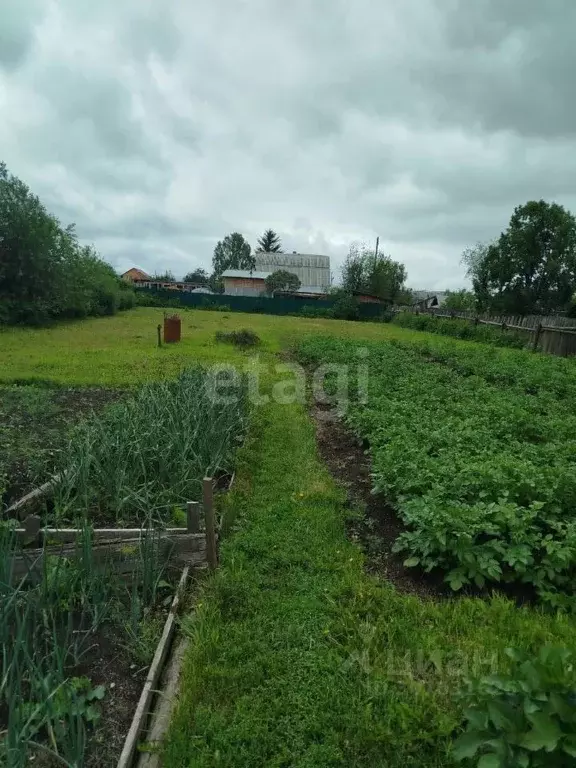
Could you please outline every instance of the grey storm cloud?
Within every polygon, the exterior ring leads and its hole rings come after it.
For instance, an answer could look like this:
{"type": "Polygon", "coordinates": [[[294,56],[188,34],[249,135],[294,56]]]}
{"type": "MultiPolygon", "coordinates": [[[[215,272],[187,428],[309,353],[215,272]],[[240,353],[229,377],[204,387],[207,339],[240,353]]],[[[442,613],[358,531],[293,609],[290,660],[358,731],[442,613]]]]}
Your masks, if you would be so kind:
{"type": "Polygon", "coordinates": [[[516,205],[541,196],[576,209],[576,106],[571,78],[576,64],[576,4],[571,0],[405,0],[398,2],[327,0],[204,0],[190,4],[167,0],[102,0],[94,5],[70,0],[5,0],[0,11],[0,156],[66,224],[75,220],[80,239],[92,243],[120,270],[135,264],[149,270],[170,268],[178,275],[197,266],[209,267],[214,244],[229,231],[242,231],[253,245],[263,229],[270,226],[281,234],[286,249],[330,254],[335,272],[352,241],[381,239],[386,251],[406,264],[411,286],[432,288],[457,287],[466,283],[459,257],[465,246],[498,236],[516,205]]]}

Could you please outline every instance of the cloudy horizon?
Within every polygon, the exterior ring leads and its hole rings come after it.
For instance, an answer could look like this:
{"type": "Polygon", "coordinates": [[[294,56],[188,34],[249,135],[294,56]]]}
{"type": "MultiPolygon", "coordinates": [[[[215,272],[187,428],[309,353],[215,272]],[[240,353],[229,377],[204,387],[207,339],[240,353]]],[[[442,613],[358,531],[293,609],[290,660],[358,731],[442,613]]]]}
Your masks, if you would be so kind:
{"type": "Polygon", "coordinates": [[[198,266],[210,270],[214,244],[232,231],[241,231],[253,247],[264,229],[271,227],[280,234],[285,251],[329,254],[335,274],[353,240],[374,243],[378,235],[384,251],[407,266],[410,287],[435,289],[458,288],[467,284],[460,259],[463,248],[499,236],[515,206],[540,197],[576,209],[576,109],[570,80],[576,61],[576,4],[569,0],[475,0],[412,0],[376,2],[248,0],[215,0],[187,4],[165,0],[105,0],[90,6],[70,0],[7,0],[0,12],[0,157],[65,225],[74,221],[81,241],[93,244],[120,272],[134,265],[151,272],[171,269],[178,277],[198,266]]]}

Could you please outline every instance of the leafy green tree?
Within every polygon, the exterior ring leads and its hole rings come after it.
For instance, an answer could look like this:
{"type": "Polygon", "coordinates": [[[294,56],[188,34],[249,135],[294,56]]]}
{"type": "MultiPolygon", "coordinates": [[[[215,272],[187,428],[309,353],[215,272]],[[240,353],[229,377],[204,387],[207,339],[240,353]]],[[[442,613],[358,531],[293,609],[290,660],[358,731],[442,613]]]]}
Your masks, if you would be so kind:
{"type": "Polygon", "coordinates": [[[205,269],[199,268],[190,272],[185,275],[183,279],[184,282],[208,284],[209,280],[209,276],[205,269]]]}
{"type": "Polygon", "coordinates": [[[271,294],[282,291],[297,292],[301,285],[301,281],[296,275],[286,270],[277,270],[268,276],[265,281],[267,292],[271,294]]]}
{"type": "Polygon", "coordinates": [[[221,277],[222,273],[228,269],[253,270],[256,266],[254,257],[251,253],[251,247],[240,233],[233,233],[226,236],[223,241],[219,241],[215,248],[213,258],[213,278],[217,280],[221,277]]]}
{"type": "Polygon", "coordinates": [[[445,300],[443,306],[444,309],[455,311],[467,311],[471,312],[475,310],[476,306],[476,297],[473,291],[466,289],[462,289],[457,291],[447,291],[445,300]]]}
{"type": "Polygon", "coordinates": [[[479,246],[464,255],[464,261],[468,264],[478,304],[482,309],[513,314],[545,314],[568,309],[576,286],[576,218],[561,205],[540,200],[529,202],[515,209],[507,229],[496,242],[485,246],[479,246]]]}
{"type": "Polygon", "coordinates": [[[279,236],[271,229],[269,229],[264,232],[262,236],[258,241],[258,246],[256,250],[257,252],[280,253],[282,252],[282,245],[279,236]]]}
{"type": "Polygon", "coordinates": [[[0,322],[35,324],[43,324],[58,317],[81,317],[86,315],[111,313],[134,305],[135,297],[133,289],[118,277],[111,266],[103,261],[92,247],[79,245],[73,226],[63,228],[57,218],[49,214],[41,202],[22,181],[8,173],[5,165],[0,162],[0,322]]]}
{"type": "Polygon", "coordinates": [[[342,273],[342,283],[344,290],[350,293],[360,292],[376,296],[385,302],[390,304],[395,303],[405,290],[405,283],[407,276],[405,267],[401,263],[393,261],[389,255],[379,254],[363,245],[353,244],[344,263],[342,273]]]}

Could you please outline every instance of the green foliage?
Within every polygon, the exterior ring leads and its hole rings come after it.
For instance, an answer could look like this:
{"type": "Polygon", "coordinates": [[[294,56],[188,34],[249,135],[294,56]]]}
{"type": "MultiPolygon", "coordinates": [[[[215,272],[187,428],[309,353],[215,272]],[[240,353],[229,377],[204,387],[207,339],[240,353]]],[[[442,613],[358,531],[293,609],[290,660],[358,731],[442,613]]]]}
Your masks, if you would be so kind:
{"type": "Polygon", "coordinates": [[[466,723],[466,731],[455,741],[454,754],[459,761],[473,762],[478,768],[558,768],[573,766],[576,755],[576,674],[573,655],[570,650],[544,646],[536,658],[509,648],[508,654],[512,660],[512,668],[509,673],[470,680],[461,695],[466,723]]]}
{"type": "Polygon", "coordinates": [[[241,329],[243,330],[229,332],[219,331],[215,334],[216,341],[220,342],[229,343],[241,348],[246,348],[256,346],[260,343],[260,339],[256,333],[248,329],[241,329]]]}
{"type": "Polygon", "coordinates": [[[525,334],[508,331],[491,326],[481,324],[475,325],[472,321],[458,318],[443,318],[432,315],[407,312],[400,312],[395,315],[393,322],[401,327],[454,337],[462,339],[476,341],[497,346],[521,349],[525,348],[529,342],[529,337],[525,334]]]}
{"type": "Polygon", "coordinates": [[[360,304],[357,298],[344,290],[342,290],[337,293],[335,291],[333,294],[335,301],[332,311],[334,318],[345,320],[360,320],[360,304]]]}
{"type": "Polygon", "coordinates": [[[149,613],[157,597],[157,591],[148,586],[158,583],[165,564],[160,558],[157,533],[144,536],[134,561],[131,576],[131,594],[127,592],[125,579],[105,563],[94,563],[92,529],[84,524],[76,542],[75,560],[59,557],[45,557],[43,565],[36,569],[36,578],[13,579],[10,563],[23,552],[10,526],[0,526],[0,647],[10,650],[0,654],[0,712],[3,728],[0,734],[0,764],[21,768],[37,757],[39,747],[44,754],[58,758],[58,764],[85,765],[88,727],[99,720],[99,703],[105,696],[104,685],[93,685],[89,678],[77,675],[93,652],[96,632],[106,623],[107,627],[114,626],[118,640],[122,641],[125,616],[133,612],[134,604],[149,613]]]}
{"type": "Polygon", "coordinates": [[[209,276],[205,269],[198,268],[186,274],[183,279],[184,282],[208,284],[209,280],[209,276]]]}
{"type": "Polygon", "coordinates": [[[103,261],[92,247],[79,245],[73,226],[63,228],[55,217],[48,213],[38,198],[34,196],[23,182],[8,173],[5,164],[0,163],[0,323],[45,324],[55,319],[113,314],[118,310],[133,307],[135,301],[133,288],[120,279],[109,264],[103,261]]]}
{"type": "Polygon", "coordinates": [[[278,253],[282,253],[282,245],[279,236],[271,229],[269,229],[264,232],[262,236],[258,241],[257,252],[278,253]]]}
{"type": "Polygon", "coordinates": [[[164,272],[156,273],[155,272],[151,279],[154,281],[163,282],[175,282],[176,280],[174,273],[170,270],[165,270],[164,272]]]}
{"type": "Polygon", "coordinates": [[[298,314],[300,316],[314,318],[333,318],[335,317],[333,309],[311,305],[304,305],[298,314]]]}
{"type": "Polygon", "coordinates": [[[217,371],[213,379],[201,367],[187,369],[175,380],[147,384],[131,398],[111,407],[101,415],[78,426],[61,461],[62,478],[56,485],[54,499],[56,517],[60,520],[71,520],[88,515],[105,522],[166,524],[172,505],[200,498],[202,479],[230,468],[231,458],[244,425],[246,403],[243,382],[237,382],[235,403],[217,396],[217,371]]]}
{"type": "Polygon", "coordinates": [[[280,269],[275,271],[265,279],[266,291],[270,294],[283,291],[296,292],[301,287],[301,282],[297,276],[284,269],[280,269]]]}
{"type": "Polygon", "coordinates": [[[392,305],[401,297],[407,276],[405,267],[401,264],[392,260],[390,256],[382,254],[376,254],[365,246],[353,244],[343,266],[342,273],[342,286],[347,293],[364,293],[375,296],[392,305]]]}
{"type": "Polygon", "coordinates": [[[447,310],[469,312],[475,311],[476,307],[476,298],[474,292],[467,289],[462,289],[457,291],[447,291],[443,306],[443,308],[447,310]]]}
{"type": "Polygon", "coordinates": [[[225,237],[223,241],[219,241],[215,248],[213,258],[213,279],[216,280],[221,277],[222,273],[228,269],[247,270],[253,270],[255,267],[255,261],[254,257],[251,253],[251,247],[240,233],[235,232],[225,237]]]}
{"type": "MultiPolygon", "coordinates": [[[[369,402],[349,406],[348,421],[371,445],[374,491],[394,503],[407,529],[397,539],[396,550],[406,553],[406,566],[441,571],[452,588],[514,582],[531,586],[543,601],[557,607],[572,606],[572,584],[576,574],[576,481],[573,468],[576,426],[573,410],[576,399],[576,368],[565,366],[570,375],[553,376],[559,367],[556,361],[543,358],[536,364],[531,353],[510,351],[497,380],[498,362],[489,346],[470,351],[447,340],[436,349],[428,342],[369,345],[369,402]],[[445,365],[429,365],[431,360],[445,365]]],[[[351,342],[324,339],[304,341],[299,352],[307,362],[347,363],[354,357],[355,345],[351,342]]]]}
{"type": "Polygon", "coordinates": [[[567,309],[576,286],[576,218],[561,205],[540,200],[532,201],[516,208],[506,231],[501,234],[498,241],[486,246],[479,246],[466,252],[463,259],[468,265],[478,303],[481,309],[510,314],[546,314],[567,309]]]}
{"type": "MultiPolygon", "coordinates": [[[[461,724],[461,712],[453,697],[467,676],[482,676],[501,668],[504,648],[512,645],[532,652],[546,641],[574,647],[574,622],[571,617],[544,614],[503,599],[424,600],[393,587],[387,580],[365,572],[364,556],[346,534],[345,522],[351,509],[318,455],[315,430],[302,405],[285,406],[272,402],[256,410],[247,441],[239,453],[235,485],[225,508],[234,534],[222,540],[220,569],[204,588],[198,604],[182,625],[191,640],[182,672],[180,693],[164,746],[163,765],[167,768],[195,765],[199,768],[271,766],[370,766],[376,768],[455,768],[451,749],[452,735],[461,724]]],[[[367,327],[358,324],[345,327],[354,332],[367,327]]]]}

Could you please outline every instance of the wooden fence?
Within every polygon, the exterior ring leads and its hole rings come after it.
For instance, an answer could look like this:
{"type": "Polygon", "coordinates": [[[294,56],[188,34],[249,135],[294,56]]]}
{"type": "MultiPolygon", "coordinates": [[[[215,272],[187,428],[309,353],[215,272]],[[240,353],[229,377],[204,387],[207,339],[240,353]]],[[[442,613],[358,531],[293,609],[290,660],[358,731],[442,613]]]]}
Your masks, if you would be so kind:
{"type": "Polygon", "coordinates": [[[539,316],[535,315],[521,316],[496,316],[464,311],[448,311],[442,308],[430,308],[416,312],[442,318],[465,319],[477,325],[483,324],[501,328],[503,332],[508,331],[522,332],[527,334],[527,341],[532,349],[549,354],[566,357],[576,355],[576,319],[560,316],[539,316]]]}
{"type": "MultiPolygon", "coordinates": [[[[185,528],[151,529],[93,529],[89,531],[91,556],[96,567],[111,570],[120,575],[130,576],[140,556],[140,549],[147,536],[157,537],[158,557],[180,572],[184,566],[200,567],[206,564],[212,570],[217,567],[217,537],[213,494],[214,480],[206,477],[203,482],[203,502],[187,502],[187,524],[185,528]]],[[[46,558],[57,557],[75,559],[83,557],[83,540],[84,532],[80,529],[42,528],[40,516],[30,514],[24,520],[21,527],[14,531],[19,544],[18,551],[12,558],[10,569],[11,578],[15,583],[25,578],[35,582],[42,578],[46,558]]],[[[28,504],[33,504],[38,498],[38,493],[29,494],[27,504],[18,504],[18,511],[21,515],[28,504]]],[[[50,491],[50,484],[41,487],[43,495],[50,491]]]]}

